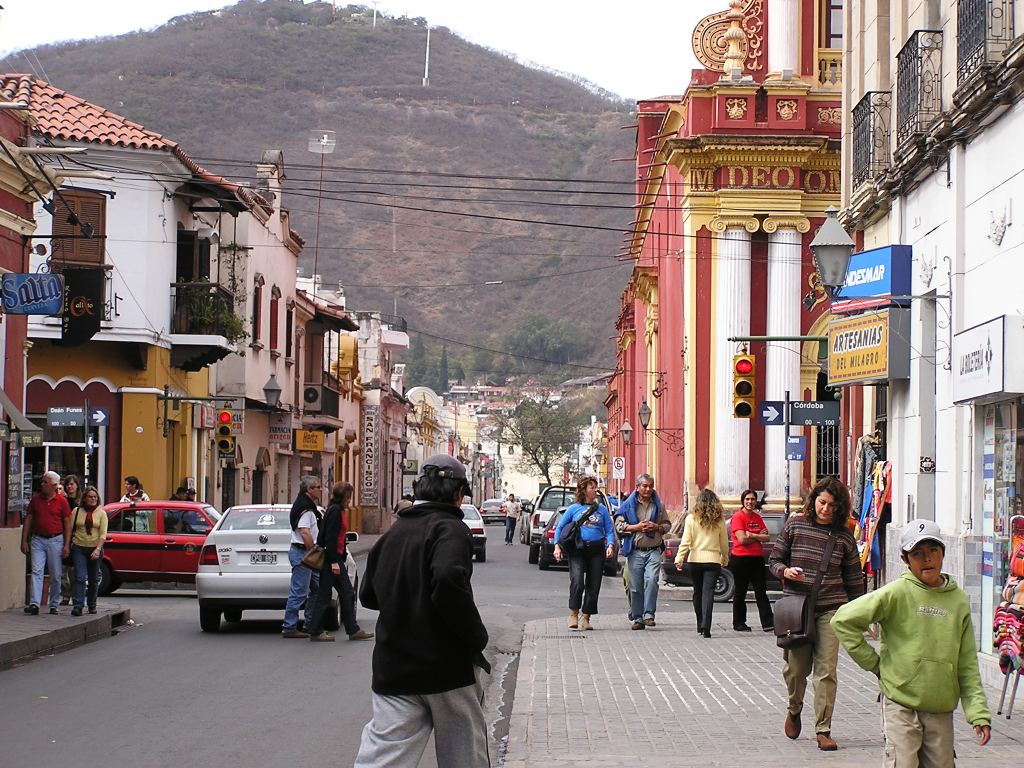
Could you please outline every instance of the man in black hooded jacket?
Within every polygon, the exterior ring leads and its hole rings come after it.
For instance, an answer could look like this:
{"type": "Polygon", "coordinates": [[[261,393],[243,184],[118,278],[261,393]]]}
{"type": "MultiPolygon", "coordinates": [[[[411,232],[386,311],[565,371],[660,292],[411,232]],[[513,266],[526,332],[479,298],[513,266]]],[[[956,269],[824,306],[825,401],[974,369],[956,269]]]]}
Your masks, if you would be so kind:
{"type": "Polygon", "coordinates": [[[373,718],[364,728],[355,768],[417,765],[433,729],[438,766],[449,768],[481,768],[489,765],[486,723],[482,707],[483,691],[478,670],[491,671],[482,653],[489,638],[476,607],[470,582],[472,573],[472,537],[462,519],[461,501],[470,492],[465,467],[451,456],[437,455],[427,458],[415,486],[415,504],[399,512],[398,520],[369,553],[359,595],[363,606],[379,611],[372,668],[373,718]]]}

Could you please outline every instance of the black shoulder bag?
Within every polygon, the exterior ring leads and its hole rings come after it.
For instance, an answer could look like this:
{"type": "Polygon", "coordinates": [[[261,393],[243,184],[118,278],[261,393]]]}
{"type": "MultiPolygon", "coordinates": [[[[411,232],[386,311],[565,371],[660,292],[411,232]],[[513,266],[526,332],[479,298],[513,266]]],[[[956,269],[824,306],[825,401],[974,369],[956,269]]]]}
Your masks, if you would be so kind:
{"type": "Polygon", "coordinates": [[[578,552],[581,547],[579,533],[584,520],[597,509],[597,504],[592,504],[586,512],[567,526],[563,526],[557,543],[565,553],[572,554],[578,552]]]}
{"type": "Polygon", "coordinates": [[[774,604],[774,629],[779,647],[786,649],[796,648],[815,643],[816,637],[815,607],[818,594],[825,571],[830,563],[835,544],[834,531],[830,533],[810,594],[786,594],[774,604]]]}

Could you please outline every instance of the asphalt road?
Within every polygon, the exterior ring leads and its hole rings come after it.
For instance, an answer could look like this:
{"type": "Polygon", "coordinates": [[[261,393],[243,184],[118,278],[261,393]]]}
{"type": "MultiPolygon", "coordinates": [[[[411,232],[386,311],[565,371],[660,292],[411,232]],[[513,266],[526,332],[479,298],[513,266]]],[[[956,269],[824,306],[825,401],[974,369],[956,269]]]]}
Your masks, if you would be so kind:
{"type": "MultiPolygon", "coordinates": [[[[192,593],[124,589],[106,599],[130,607],[135,624],[113,637],[0,673],[0,763],[6,768],[126,767],[141,768],[188,765],[351,765],[357,752],[360,730],[370,716],[370,666],[373,643],[340,640],[329,644],[279,638],[280,614],[269,612],[246,613],[241,624],[223,624],[219,635],[203,634],[198,627],[198,608],[192,593]]],[[[566,612],[568,576],[564,570],[542,571],[528,564],[526,546],[503,547],[503,527],[490,525],[487,562],[474,564],[474,594],[491,637],[487,655],[494,667],[486,697],[492,728],[492,766],[501,765],[523,626],[525,622],[566,612]]],[[[601,621],[622,620],[625,607],[620,578],[604,578],[601,621]]],[[[360,608],[360,625],[372,630],[376,614],[360,608]]],[[[420,765],[436,767],[431,743],[420,765]]]]}

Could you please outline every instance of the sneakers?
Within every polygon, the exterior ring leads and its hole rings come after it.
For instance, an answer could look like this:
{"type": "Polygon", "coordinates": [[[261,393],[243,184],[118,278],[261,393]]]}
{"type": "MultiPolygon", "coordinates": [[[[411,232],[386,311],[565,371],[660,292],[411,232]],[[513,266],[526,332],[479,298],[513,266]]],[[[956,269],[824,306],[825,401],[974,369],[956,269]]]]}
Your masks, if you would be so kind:
{"type": "Polygon", "coordinates": [[[335,637],[324,631],[318,634],[310,635],[309,636],[310,641],[317,642],[331,642],[335,641],[335,637]]]}
{"type": "Polygon", "coordinates": [[[765,633],[773,633],[774,631],[774,625],[766,625],[768,626],[763,626],[762,629],[765,633]]]}
{"type": "Polygon", "coordinates": [[[52,615],[59,615],[59,609],[55,607],[51,607],[49,610],[49,614],[52,615]]]}
{"type": "Polygon", "coordinates": [[[88,613],[93,615],[97,614],[97,608],[93,607],[89,607],[91,608],[88,608],[88,613]]]}
{"type": "Polygon", "coordinates": [[[77,606],[72,608],[70,615],[75,617],[79,617],[83,615],[83,611],[82,607],[77,606]]]}
{"type": "Polygon", "coordinates": [[[631,626],[631,630],[645,630],[647,625],[642,621],[634,621],[631,626]]]}
{"type": "Polygon", "coordinates": [[[656,625],[655,619],[652,616],[647,618],[643,619],[643,624],[648,627],[655,627],[656,625]]]}
{"type": "Polygon", "coordinates": [[[823,733],[817,733],[816,736],[817,744],[820,751],[835,751],[839,748],[837,742],[831,737],[829,732],[825,732],[823,733]]]}
{"type": "Polygon", "coordinates": [[[734,631],[741,632],[752,632],[751,627],[745,624],[734,625],[734,631]]]}
{"type": "Polygon", "coordinates": [[[299,639],[306,638],[310,637],[309,633],[303,631],[298,629],[282,632],[282,637],[288,639],[299,639]]]}
{"type": "Polygon", "coordinates": [[[374,633],[365,631],[361,629],[360,630],[348,636],[349,640],[355,641],[372,639],[374,637],[374,633]]]}
{"type": "Polygon", "coordinates": [[[784,726],[784,733],[789,739],[794,740],[799,737],[801,730],[801,719],[800,714],[794,715],[787,713],[786,720],[784,726]]]}

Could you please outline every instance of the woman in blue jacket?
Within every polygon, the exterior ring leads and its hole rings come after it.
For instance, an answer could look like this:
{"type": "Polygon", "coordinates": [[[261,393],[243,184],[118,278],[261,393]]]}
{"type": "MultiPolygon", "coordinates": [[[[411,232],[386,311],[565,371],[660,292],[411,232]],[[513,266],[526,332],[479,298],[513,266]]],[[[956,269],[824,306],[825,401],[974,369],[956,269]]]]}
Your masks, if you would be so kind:
{"type": "Polygon", "coordinates": [[[598,613],[598,601],[605,559],[614,556],[614,527],[608,510],[597,502],[597,480],[592,476],[584,476],[579,479],[575,496],[576,502],[567,508],[555,530],[555,541],[560,543],[562,529],[580,520],[578,535],[574,545],[563,550],[562,545],[555,543],[554,556],[557,562],[568,556],[570,575],[569,600],[569,629],[593,630],[589,617],[598,613]]]}

